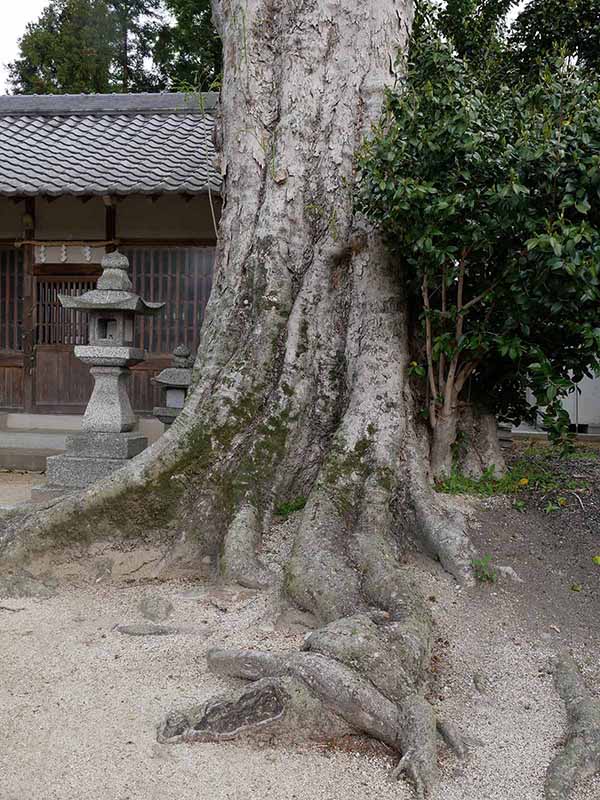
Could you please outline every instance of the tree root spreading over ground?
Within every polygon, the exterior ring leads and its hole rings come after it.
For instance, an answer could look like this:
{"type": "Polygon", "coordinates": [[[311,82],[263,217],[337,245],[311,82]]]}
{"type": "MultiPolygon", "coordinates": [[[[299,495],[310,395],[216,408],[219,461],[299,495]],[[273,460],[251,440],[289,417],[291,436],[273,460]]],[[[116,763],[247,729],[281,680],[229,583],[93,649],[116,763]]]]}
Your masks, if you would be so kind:
{"type": "Polygon", "coordinates": [[[554,661],[553,667],[556,687],[566,707],[568,731],[565,746],[550,764],[547,774],[545,786],[546,800],[567,800],[577,781],[591,776],[600,771],[600,700],[592,696],[586,685],[574,659],[570,654],[563,652],[554,661]]]}
{"type": "Polygon", "coordinates": [[[453,726],[436,719],[433,709],[422,695],[423,681],[429,657],[423,646],[429,647],[429,635],[423,636],[423,620],[419,618],[420,635],[414,630],[410,615],[400,614],[394,620],[389,614],[376,612],[338,620],[308,636],[303,652],[281,655],[254,651],[212,650],[208,656],[209,669],[215,674],[252,681],[253,685],[230,698],[212,700],[188,711],[170,713],[160,726],[158,737],[161,742],[196,741],[224,741],[251,734],[295,740],[304,735],[314,740],[335,738],[363,732],[403,754],[394,772],[395,777],[405,774],[413,781],[418,798],[425,797],[438,781],[437,732],[461,759],[467,756],[466,741],[453,726]],[[392,662],[388,656],[391,648],[399,660],[392,662]]]}

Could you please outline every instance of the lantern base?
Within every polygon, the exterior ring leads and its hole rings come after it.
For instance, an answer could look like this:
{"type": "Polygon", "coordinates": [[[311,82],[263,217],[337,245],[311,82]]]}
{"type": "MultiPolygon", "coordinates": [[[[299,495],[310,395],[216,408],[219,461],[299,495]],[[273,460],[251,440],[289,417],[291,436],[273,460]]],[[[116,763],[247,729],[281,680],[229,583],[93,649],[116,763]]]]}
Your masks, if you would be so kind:
{"type": "Polygon", "coordinates": [[[67,453],[47,458],[47,485],[38,487],[39,491],[32,493],[32,499],[37,500],[71,491],[85,488],[97,481],[107,477],[122,467],[132,458],[143,451],[147,445],[147,438],[136,432],[116,433],[84,432],[67,436],[67,453]]]}
{"type": "Polygon", "coordinates": [[[102,459],[130,459],[142,452],[147,446],[148,442],[147,438],[139,432],[127,432],[119,433],[87,431],[71,434],[66,437],[66,451],[69,456],[102,459]]]}

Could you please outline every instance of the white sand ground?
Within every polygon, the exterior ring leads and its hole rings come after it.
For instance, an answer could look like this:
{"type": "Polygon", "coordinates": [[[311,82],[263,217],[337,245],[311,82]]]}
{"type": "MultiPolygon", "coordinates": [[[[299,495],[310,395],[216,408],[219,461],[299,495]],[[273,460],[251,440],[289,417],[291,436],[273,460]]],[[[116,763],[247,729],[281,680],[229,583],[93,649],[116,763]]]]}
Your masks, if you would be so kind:
{"type": "MultiPolygon", "coordinates": [[[[0,600],[0,605],[17,611],[0,610],[0,800],[342,800],[369,798],[403,800],[414,797],[408,784],[389,781],[389,759],[308,747],[286,750],[274,746],[257,750],[241,745],[158,745],[155,726],[168,710],[193,704],[228,685],[206,672],[205,653],[210,646],[297,647],[302,635],[273,632],[274,598],[236,590],[228,595],[203,584],[175,583],[136,585],[98,583],[93,586],[62,584],[53,599],[0,600]],[[183,634],[160,637],[130,637],[115,631],[116,624],[142,621],[138,606],[145,594],[167,596],[176,608],[168,624],[186,628],[183,634]]],[[[561,643],[559,634],[545,627],[541,630],[527,622],[511,584],[462,592],[434,565],[423,559],[408,565],[417,575],[439,623],[435,683],[432,691],[438,711],[457,722],[474,739],[470,762],[460,763],[449,753],[442,751],[443,784],[432,800],[541,800],[544,772],[564,733],[564,713],[547,671],[548,657],[561,643]],[[476,690],[473,674],[486,691],[476,690]]],[[[598,641],[570,642],[591,677],[598,677],[598,641]]],[[[579,786],[572,800],[599,800],[599,777],[579,786]]]]}

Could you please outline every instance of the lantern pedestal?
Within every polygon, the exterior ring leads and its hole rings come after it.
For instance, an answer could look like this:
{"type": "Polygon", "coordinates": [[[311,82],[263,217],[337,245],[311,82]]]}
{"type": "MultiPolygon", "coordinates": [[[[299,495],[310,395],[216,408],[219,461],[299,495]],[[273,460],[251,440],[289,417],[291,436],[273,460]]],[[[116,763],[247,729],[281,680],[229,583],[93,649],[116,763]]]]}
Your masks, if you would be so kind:
{"type": "Polygon", "coordinates": [[[83,418],[82,430],[87,431],[110,432],[119,433],[133,430],[136,420],[127,391],[127,384],[129,376],[129,367],[141,362],[144,358],[144,353],[140,349],[124,346],[76,346],[75,356],[91,367],[90,372],[96,382],[83,418]]]}
{"type": "Polygon", "coordinates": [[[136,420],[128,395],[127,386],[129,372],[126,368],[114,367],[92,367],[90,371],[95,381],[93,392],[85,412],[82,424],[82,430],[119,433],[133,430],[136,420]]]}

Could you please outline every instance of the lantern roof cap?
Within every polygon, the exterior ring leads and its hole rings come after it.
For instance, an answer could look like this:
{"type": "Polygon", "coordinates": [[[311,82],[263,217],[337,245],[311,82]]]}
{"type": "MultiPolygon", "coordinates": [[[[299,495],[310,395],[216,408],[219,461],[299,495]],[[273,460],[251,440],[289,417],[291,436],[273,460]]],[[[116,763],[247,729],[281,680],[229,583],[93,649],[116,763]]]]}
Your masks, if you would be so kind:
{"type": "Polygon", "coordinates": [[[187,388],[190,386],[192,378],[192,370],[188,368],[168,367],[162,371],[151,380],[156,383],[162,385],[168,388],[187,388]]]}
{"type": "Polygon", "coordinates": [[[164,307],[165,303],[148,302],[130,290],[132,286],[129,276],[129,263],[127,257],[116,251],[103,256],[101,264],[103,271],[98,280],[96,288],[88,291],[80,296],[58,295],[61,305],[65,308],[69,308],[88,311],[128,311],[145,315],[155,315],[164,307]]]}

